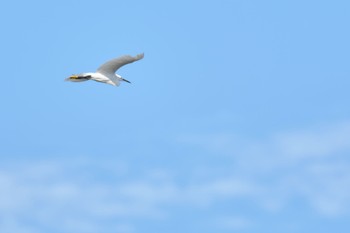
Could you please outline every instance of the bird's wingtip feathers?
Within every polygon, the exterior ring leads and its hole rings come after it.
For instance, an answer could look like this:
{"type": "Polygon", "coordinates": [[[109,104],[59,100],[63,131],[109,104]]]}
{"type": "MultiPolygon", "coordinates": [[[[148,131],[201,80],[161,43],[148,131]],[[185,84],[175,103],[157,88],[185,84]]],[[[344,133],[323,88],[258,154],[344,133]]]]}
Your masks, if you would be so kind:
{"type": "Polygon", "coordinates": [[[141,53],[135,56],[137,57],[134,57],[138,60],[142,59],[143,57],[144,59],[144,53],[141,53]]]}

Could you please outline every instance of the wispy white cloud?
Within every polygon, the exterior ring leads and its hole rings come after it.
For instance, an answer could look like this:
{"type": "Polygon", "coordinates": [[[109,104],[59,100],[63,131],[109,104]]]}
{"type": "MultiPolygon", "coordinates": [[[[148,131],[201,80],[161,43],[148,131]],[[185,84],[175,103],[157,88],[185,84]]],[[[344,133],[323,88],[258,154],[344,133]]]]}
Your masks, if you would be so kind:
{"type": "Polygon", "coordinates": [[[20,222],[18,218],[15,216],[1,216],[0,225],[0,232],[5,233],[38,233],[41,232],[32,227],[26,226],[20,222]]]}
{"type": "Polygon", "coordinates": [[[322,156],[333,156],[337,153],[346,151],[350,151],[350,143],[349,139],[350,131],[350,122],[342,123],[311,130],[303,130],[285,133],[281,133],[274,136],[274,142],[280,151],[281,154],[289,157],[303,159],[313,156],[319,157],[322,156]]]}
{"type": "MultiPolygon", "coordinates": [[[[194,135],[182,137],[181,142],[210,151],[217,156],[222,153],[224,159],[230,166],[223,168],[208,164],[201,169],[209,174],[213,174],[211,169],[226,169],[223,175],[204,175],[202,179],[197,179],[196,166],[186,173],[189,182],[179,182],[176,174],[184,171],[170,170],[148,167],[138,174],[130,176],[132,165],[112,159],[94,158],[58,159],[34,160],[21,162],[17,161],[9,161],[0,165],[0,232],[34,232],[43,233],[35,225],[59,227],[67,232],[140,232],[133,220],[142,219],[164,220],[171,215],[171,206],[181,206],[194,209],[210,209],[218,203],[227,202],[244,201],[255,203],[256,207],[269,212],[277,212],[285,209],[294,199],[298,198],[322,215],[335,216],[349,213],[350,205],[350,162],[346,155],[350,152],[350,143],[346,140],[350,132],[350,123],[332,127],[287,133],[279,133],[258,141],[244,140],[232,134],[194,135]],[[118,218],[117,222],[110,223],[106,228],[105,220],[118,218]],[[106,177],[99,177],[104,173],[106,177]]],[[[254,219],[248,219],[234,215],[222,216],[211,216],[212,223],[225,229],[243,229],[254,224],[254,219]]]]}
{"type": "MultiPolygon", "coordinates": [[[[0,220],[0,228],[1,232],[28,232],[32,228],[34,232],[44,232],[35,227],[35,225],[56,227],[68,232],[114,232],[116,228],[120,232],[132,232],[134,228],[132,225],[122,222],[113,224],[109,224],[109,228],[104,227],[103,219],[118,216],[122,218],[126,218],[130,216],[137,217],[142,216],[146,218],[159,211],[141,201],[137,202],[131,196],[124,200],[123,196],[118,194],[120,191],[120,184],[112,182],[104,183],[92,179],[88,175],[89,172],[98,172],[95,170],[85,169],[87,165],[86,160],[74,161],[59,160],[55,159],[42,161],[34,160],[32,162],[20,163],[8,163],[3,165],[0,169],[0,220]]],[[[90,166],[95,164],[92,160],[90,166]]],[[[110,161],[105,161],[107,165],[110,161]]],[[[117,165],[115,169],[120,168],[117,165]]]]}
{"type": "Polygon", "coordinates": [[[183,188],[181,192],[184,201],[191,203],[192,205],[209,206],[220,200],[223,200],[239,198],[247,198],[252,197],[257,190],[255,185],[251,185],[248,181],[243,180],[233,177],[224,177],[226,178],[215,179],[217,180],[203,182],[199,184],[193,184],[183,188]]]}
{"type": "Polygon", "coordinates": [[[216,156],[222,155],[224,159],[231,158],[232,168],[235,172],[236,180],[242,180],[254,190],[254,199],[259,200],[262,206],[272,211],[277,211],[284,207],[289,201],[301,196],[304,201],[318,210],[320,214],[331,215],[343,214],[348,211],[350,204],[350,162],[348,158],[350,151],[350,121],[318,128],[300,130],[288,132],[276,133],[260,140],[245,140],[231,133],[219,133],[207,135],[197,135],[193,134],[180,137],[179,141],[211,152],[216,156]]]}
{"type": "MultiPolygon", "coordinates": [[[[251,194],[254,190],[245,182],[232,178],[228,178],[207,182],[191,184],[180,184],[164,171],[150,169],[145,176],[119,181],[112,176],[112,181],[98,180],[92,180],[83,176],[89,173],[99,173],[99,171],[89,169],[85,170],[88,165],[83,160],[81,168],[79,160],[75,161],[55,160],[35,161],[26,162],[26,166],[16,163],[7,163],[4,169],[0,169],[0,219],[4,219],[11,215],[13,220],[5,223],[0,221],[0,229],[17,229],[13,232],[20,232],[21,222],[26,222],[22,229],[29,229],[32,225],[55,226],[71,232],[114,232],[110,229],[118,229],[118,232],[135,232],[137,228],[132,223],[132,219],[160,219],[167,218],[169,211],[163,206],[177,205],[208,208],[219,199],[235,198],[251,194]],[[116,218],[122,220],[105,230],[103,222],[107,219],[116,218]]],[[[94,166],[93,159],[90,165],[94,166]]]]}
{"type": "Polygon", "coordinates": [[[221,216],[217,218],[216,218],[214,222],[214,223],[216,226],[216,227],[227,230],[235,231],[245,229],[253,225],[253,223],[248,219],[244,217],[236,216],[221,216]]]}

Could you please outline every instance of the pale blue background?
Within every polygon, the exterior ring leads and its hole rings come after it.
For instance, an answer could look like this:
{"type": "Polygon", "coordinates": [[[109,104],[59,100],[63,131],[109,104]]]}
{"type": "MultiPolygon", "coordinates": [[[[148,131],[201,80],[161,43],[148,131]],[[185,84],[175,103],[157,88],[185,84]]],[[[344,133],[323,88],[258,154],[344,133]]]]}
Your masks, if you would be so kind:
{"type": "Polygon", "coordinates": [[[349,1],[278,0],[184,1],[62,1],[1,1],[0,6],[1,49],[0,122],[0,233],[7,233],[80,233],[215,232],[276,232],[350,232],[350,112],[349,108],[350,66],[349,1]],[[125,54],[135,54],[145,52],[145,59],[121,68],[118,73],[133,83],[115,87],[94,82],[72,83],[62,81],[72,73],[91,72],[106,60],[125,54]]]}

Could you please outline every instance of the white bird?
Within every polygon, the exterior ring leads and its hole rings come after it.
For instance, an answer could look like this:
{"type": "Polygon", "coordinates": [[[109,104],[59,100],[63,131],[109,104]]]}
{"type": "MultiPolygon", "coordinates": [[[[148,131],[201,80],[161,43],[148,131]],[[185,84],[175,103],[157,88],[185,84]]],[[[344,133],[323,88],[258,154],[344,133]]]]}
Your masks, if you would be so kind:
{"type": "Polygon", "coordinates": [[[125,55],[118,58],[113,59],[103,64],[98,68],[96,72],[83,73],[74,75],[72,75],[64,80],[68,81],[77,82],[81,82],[85,81],[92,80],[99,82],[106,83],[114,86],[118,86],[120,85],[120,81],[124,81],[129,83],[131,82],[123,78],[119,75],[115,73],[119,68],[125,65],[139,60],[143,58],[144,54],[143,53],[137,55],[133,57],[129,55],[125,55]]]}

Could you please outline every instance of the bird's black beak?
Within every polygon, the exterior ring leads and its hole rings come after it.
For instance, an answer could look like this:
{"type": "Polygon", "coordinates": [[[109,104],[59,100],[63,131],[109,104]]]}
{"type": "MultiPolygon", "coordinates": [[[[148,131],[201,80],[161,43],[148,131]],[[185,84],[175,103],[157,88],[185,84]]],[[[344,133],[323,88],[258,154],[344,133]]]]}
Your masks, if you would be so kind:
{"type": "Polygon", "coordinates": [[[131,82],[123,78],[121,78],[121,80],[126,82],[131,83],[131,82]]]}

